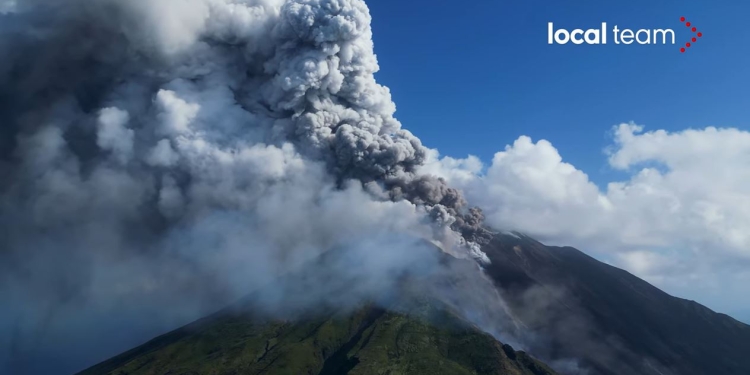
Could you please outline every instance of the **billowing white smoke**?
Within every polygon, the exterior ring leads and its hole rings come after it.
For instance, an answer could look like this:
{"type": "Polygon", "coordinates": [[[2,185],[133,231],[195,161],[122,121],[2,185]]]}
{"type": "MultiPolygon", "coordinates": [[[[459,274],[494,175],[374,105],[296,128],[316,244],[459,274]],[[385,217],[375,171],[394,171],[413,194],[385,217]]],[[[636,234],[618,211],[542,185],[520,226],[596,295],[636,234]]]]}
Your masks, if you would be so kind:
{"type": "MultiPolygon", "coordinates": [[[[357,270],[377,292],[383,278],[433,260],[408,249],[418,247],[415,238],[438,242],[445,251],[482,260],[484,255],[475,242],[482,242],[481,211],[467,209],[459,193],[438,179],[415,173],[427,155],[419,140],[399,125],[388,89],[376,83],[373,74],[379,69],[373,50],[368,9],[362,0],[75,0],[59,1],[30,0],[7,3],[0,18],[0,198],[0,263],[1,331],[11,330],[0,348],[12,346],[11,357],[29,347],[38,347],[55,335],[77,332],[107,316],[133,317],[164,309],[153,325],[161,328],[190,318],[268,282],[332,248],[349,247],[382,253],[364,258],[357,270]]],[[[99,342],[90,332],[78,342],[99,342]]],[[[346,269],[331,270],[331,278],[346,269]]],[[[82,344],[74,352],[90,350],[82,344]]]]}

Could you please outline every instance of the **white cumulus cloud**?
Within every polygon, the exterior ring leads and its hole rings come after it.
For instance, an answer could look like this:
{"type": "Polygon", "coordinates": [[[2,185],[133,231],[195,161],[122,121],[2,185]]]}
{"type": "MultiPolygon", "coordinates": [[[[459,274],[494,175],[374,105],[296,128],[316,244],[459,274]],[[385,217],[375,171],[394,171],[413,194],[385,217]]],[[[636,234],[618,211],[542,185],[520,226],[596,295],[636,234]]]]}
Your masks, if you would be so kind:
{"type": "MultiPolygon", "coordinates": [[[[550,142],[522,136],[493,156],[491,164],[483,165],[473,156],[466,159],[442,158],[433,150],[422,172],[436,174],[464,190],[469,200],[484,209],[489,224],[499,229],[523,231],[550,244],[575,246],[615,265],[622,267],[679,295],[698,298],[747,277],[745,270],[750,262],[750,132],[732,128],[721,129],[712,127],[671,132],[663,130],[645,131],[644,127],[630,123],[613,127],[613,142],[606,150],[610,167],[625,174],[624,178],[598,187],[587,174],[565,161],[558,151],[550,142]]],[[[743,288],[731,288],[740,295],[743,288]]]]}

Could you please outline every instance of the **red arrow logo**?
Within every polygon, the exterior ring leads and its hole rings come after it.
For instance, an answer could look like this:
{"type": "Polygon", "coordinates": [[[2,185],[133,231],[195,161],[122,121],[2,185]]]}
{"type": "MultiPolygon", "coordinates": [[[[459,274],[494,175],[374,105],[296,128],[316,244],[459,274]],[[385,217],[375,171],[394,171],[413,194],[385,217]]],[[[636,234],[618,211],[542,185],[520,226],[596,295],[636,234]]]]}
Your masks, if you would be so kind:
{"type": "Polygon", "coordinates": [[[686,48],[690,48],[693,43],[697,42],[698,38],[700,38],[703,36],[702,32],[699,32],[696,27],[692,26],[691,22],[687,22],[685,17],[680,17],[680,21],[685,23],[686,27],[691,28],[691,30],[695,35],[695,36],[691,38],[691,41],[687,42],[684,47],[680,48],[680,52],[683,53],[686,51],[686,48]]]}

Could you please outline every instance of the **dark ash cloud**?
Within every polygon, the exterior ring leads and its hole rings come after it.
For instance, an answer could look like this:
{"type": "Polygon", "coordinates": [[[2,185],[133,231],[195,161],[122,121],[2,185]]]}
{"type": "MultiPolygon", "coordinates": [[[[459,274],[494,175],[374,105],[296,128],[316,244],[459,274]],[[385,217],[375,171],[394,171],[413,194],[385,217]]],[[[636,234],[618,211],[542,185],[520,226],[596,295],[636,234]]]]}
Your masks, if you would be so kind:
{"type": "MultiPolygon", "coordinates": [[[[156,332],[186,322],[282,275],[332,248],[345,247],[382,253],[382,260],[357,263],[358,272],[377,276],[436,262],[409,253],[410,238],[430,241],[453,255],[487,261],[479,247],[487,234],[481,228],[483,216],[441,179],[419,174],[428,150],[394,118],[395,107],[388,90],[373,79],[378,67],[373,50],[369,10],[361,0],[164,0],[77,0],[55,1],[27,0],[4,4],[0,11],[0,184],[0,326],[5,366],[15,373],[73,370],[134,344],[156,332]],[[394,253],[382,247],[403,249],[394,253]]],[[[334,266],[319,272],[335,279],[344,271],[334,266]]],[[[381,285],[356,296],[373,294],[381,285]]]]}

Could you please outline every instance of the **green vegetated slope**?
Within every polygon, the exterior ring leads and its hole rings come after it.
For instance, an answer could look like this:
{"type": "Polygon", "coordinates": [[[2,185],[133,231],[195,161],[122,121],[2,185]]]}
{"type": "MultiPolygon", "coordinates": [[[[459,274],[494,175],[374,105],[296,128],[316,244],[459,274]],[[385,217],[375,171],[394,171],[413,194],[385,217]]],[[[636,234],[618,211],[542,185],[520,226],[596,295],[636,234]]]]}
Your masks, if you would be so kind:
{"type": "Polygon", "coordinates": [[[330,312],[292,322],[282,321],[264,322],[239,312],[222,312],[157,338],[143,345],[84,371],[80,375],[110,374],[119,375],[185,375],[316,374],[320,375],[391,374],[459,375],[463,374],[548,375],[555,374],[550,368],[522,352],[517,352],[467,324],[445,310],[423,304],[419,310],[399,313],[369,306],[345,313],[330,312]]]}

